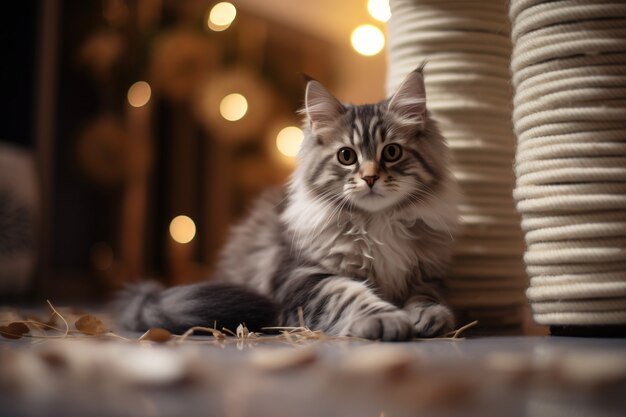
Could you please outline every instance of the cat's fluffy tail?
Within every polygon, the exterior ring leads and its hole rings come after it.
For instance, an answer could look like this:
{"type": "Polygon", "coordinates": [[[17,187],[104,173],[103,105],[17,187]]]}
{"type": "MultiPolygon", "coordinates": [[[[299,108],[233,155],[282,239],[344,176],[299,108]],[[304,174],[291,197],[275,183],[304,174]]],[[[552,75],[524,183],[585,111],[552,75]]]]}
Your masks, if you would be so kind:
{"type": "Polygon", "coordinates": [[[276,325],[277,309],[273,302],[268,298],[245,288],[229,284],[203,283],[166,288],[154,282],[146,282],[128,287],[118,298],[114,304],[120,324],[126,329],[136,331],[145,331],[151,328],[161,327],[179,335],[194,326],[226,328],[234,332],[239,324],[245,324],[249,330],[256,331],[264,327],[276,325]]]}

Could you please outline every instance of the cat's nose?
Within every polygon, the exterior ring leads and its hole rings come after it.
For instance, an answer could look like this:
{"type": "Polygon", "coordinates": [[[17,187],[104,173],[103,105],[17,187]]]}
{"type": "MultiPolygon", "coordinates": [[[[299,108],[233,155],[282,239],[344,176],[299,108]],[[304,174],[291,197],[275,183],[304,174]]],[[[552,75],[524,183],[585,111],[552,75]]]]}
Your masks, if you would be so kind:
{"type": "Polygon", "coordinates": [[[379,168],[374,161],[364,161],[361,167],[361,171],[360,172],[362,176],[361,178],[366,182],[371,189],[378,178],[379,178],[378,173],[379,168]]]}
{"type": "Polygon", "coordinates": [[[362,179],[367,183],[370,188],[372,188],[374,184],[379,178],[379,176],[375,175],[370,175],[366,176],[363,176],[362,179]]]}

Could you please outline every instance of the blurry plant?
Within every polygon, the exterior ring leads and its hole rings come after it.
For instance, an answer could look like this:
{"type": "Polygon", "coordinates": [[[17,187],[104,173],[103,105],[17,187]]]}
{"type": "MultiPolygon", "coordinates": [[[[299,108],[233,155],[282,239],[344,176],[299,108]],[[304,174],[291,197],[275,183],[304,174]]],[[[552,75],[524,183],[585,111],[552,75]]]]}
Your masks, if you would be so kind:
{"type": "Polygon", "coordinates": [[[128,135],[124,127],[118,119],[109,113],[98,117],[87,125],[78,136],[76,151],[77,161],[82,171],[92,180],[102,185],[111,186],[118,184],[126,177],[129,155],[127,151],[128,143],[128,135]]]}
{"type": "Polygon", "coordinates": [[[219,47],[202,32],[189,29],[172,29],[158,36],[151,47],[151,59],[149,71],[152,85],[166,97],[175,102],[184,102],[191,98],[198,87],[216,65],[219,53],[219,47]]]}
{"type": "Polygon", "coordinates": [[[80,65],[84,67],[93,75],[95,79],[101,82],[106,82],[112,77],[113,69],[124,53],[125,47],[123,36],[118,32],[111,30],[99,30],[90,35],[81,46],[78,53],[78,61],[80,65]]]}

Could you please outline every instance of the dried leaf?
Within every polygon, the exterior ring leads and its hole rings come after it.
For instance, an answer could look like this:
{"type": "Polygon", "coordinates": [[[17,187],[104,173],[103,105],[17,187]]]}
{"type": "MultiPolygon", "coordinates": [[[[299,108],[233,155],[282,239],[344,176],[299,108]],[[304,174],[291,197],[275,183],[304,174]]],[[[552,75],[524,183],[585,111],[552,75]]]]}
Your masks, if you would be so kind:
{"type": "Polygon", "coordinates": [[[343,369],[348,373],[355,375],[369,376],[370,375],[386,375],[396,377],[404,376],[415,359],[414,355],[409,351],[402,348],[391,345],[379,344],[374,344],[354,350],[343,362],[343,369]]]}
{"type": "Polygon", "coordinates": [[[21,322],[13,322],[6,326],[0,326],[0,334],[4,337],[10,339],[19,339],[25,334],[29,333],[30,329],[27,325],[21,322]]]}
{"type": "Polygon", "coordinates": [[[22,322],[13,322],[8,325],[8,328],[10,332],[21,335],[29,333],[30,331],[29,327],[24,323],[22,322]]]}
{"type": "Polygon", "coordinates": [[[23,336],[22,335],[18,333],[16,333],[7,326],[0,326],[0,335],[8,339],[19,339],[23,336]]]}
{"type": "Polygon", "coordinates": [[[82,333],[89,335],[101,335],[108,332],[107,328],[101,320],[96,317],[92,315],[84,315],[75,322],[76,329],[82,333]]]}
{"type": "Polygon", "coordinates": [[[295,349],[260,349],[252,352],[250,359],[253,366],[266,371],[282,371],[297,368],[311,364],[317,360],[317,354],[313,349],[307,348],[303,348],[295,349]]]}
{"type": "Polygon", "coordinates": [[[64,368],[68,366],[68,359],[59,352],[51,351],[44,351],[39,353],[39,356],[44,363],[51,368],[56,369],[60,369],[64,368]]]}
{"type": "Polygon", "coordinates": [[[161,328],[151,328],[145,333],[141,336],[139,340],[146,340],[158,343],[164,343],[168,341],[172,338],[172,334],[168,330],[161,328]]]}
{"type": "Polygon", "coordinates": [[[556,371],[554,377],[557,382],[566,385],[600,389],[612,386],[618,386],[626,381],[626,360],[623,353],[614,352],[593,353],[582,351],[578,352],[573,352],[559,357],[555,362],[556,371]]]}

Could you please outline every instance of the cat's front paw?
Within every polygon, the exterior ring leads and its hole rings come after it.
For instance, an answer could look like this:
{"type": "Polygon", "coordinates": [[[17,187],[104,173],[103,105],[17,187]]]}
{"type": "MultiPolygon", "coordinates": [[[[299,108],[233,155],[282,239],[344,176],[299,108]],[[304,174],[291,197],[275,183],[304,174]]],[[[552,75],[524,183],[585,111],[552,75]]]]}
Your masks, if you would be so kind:
{"type": "Polygon", "coordinates": [[[416,337],[434,337],[443,335],[453,330],[455,322],[453,314],[449,307],[441,304],[431,303],[418,303],[410,306],[407,310],[412,322],[416,333],[416,337]]]}
{"type": "Polygon", "coordinates": [[[364,317],[354,322],[348,330],[350,336],[374,340],[393,341],[404,341],[412,338],[414,333],[413,325],[409,315],[404,311],[399,310],[390,312],[380,313],[364,317]]]}

